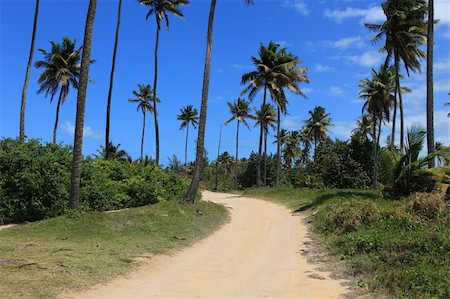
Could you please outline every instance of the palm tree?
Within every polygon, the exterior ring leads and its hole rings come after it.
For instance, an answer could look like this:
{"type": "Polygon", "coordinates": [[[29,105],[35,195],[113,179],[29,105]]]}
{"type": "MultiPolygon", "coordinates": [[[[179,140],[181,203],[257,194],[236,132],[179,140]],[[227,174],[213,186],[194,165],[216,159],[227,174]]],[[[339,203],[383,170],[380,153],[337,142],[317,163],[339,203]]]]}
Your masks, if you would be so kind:
{"type": "Polygon", "coordinates": [[[75,39],[73,42],[69,37],[64,37],[61,45],[54,41],[51,41],[51,48],[50,53],[43,49],[38,50],[44,55],[44,59],[36,62],[34,67],[43,69],[43,71],[39,77],[38,82],[40,86],[38,94],[43,93],[47,96],[50,95],[50,102],[52,102],[55,95],[59,90],[59,95],[57,104],[55,121],[53,133],[53,143],[56,143],[57,130],[59,118],[60,105],[64,103],[69,93],[71,85],[74,89],[78,89],[78,82],[80,75],[80,55],[82,47],[75,49],[75,39]]]}
{"type": "Polygon", "coordinates": [[[29,56],[26,71],[24,83],[22,91],[22,95],[20,113],[20,129],[19,136],[22,141],[25,136],[25,116],[26,96],[30,73],[31,66],[33,58],[35,40],[36,32],[38,17],[40,0],[36,0],[33,27],[29,56]]]}
{"type": "Polygon", "coordinates": [[[115,64],[116,58],[119,35],[121,15],[122,0],[119,0],[118,8],[118,12],[116,28],[115,37],[114,47],[112,60],[112,64],[110,76],[110,81],[107,101],[106,118],[106,130],[105,137],[106,159],[108,159],[109,150],[110,142],[110,113],[112,97],[112,94],[114,79],[115,64]]]}
{"type": "MultiPolygon", "coordinates": [[[[435,152],[434,131],[434,99],[433,88],[434,90],[433,81],[433,65],[434,43],[434,0],[428,0],[428,10],[427,33],[427,98],[427,146],[428,154],[435,152]]],[[[431,168],[435,167],[435,159],[431,159],[428,167],[431,168]]]]}
{"type": "Polygon", "coordinates": [[[277,122],[276,113],[274,107],[270,104],[261,105],[261,109],[255,111],[255,126],[261,126],[262,123],[264,138],[264,154],[263,152],[264,162],[263,181],[264,185],[267,185],[267,137],[269,130],[269,126],[274,130],[276,129],[275,124],[277,122]]]}
{"type": "Polygon", "coordinates": [[[78,91],[77,104],[76,119],[74,139],[73,158],[71,176],[71,188],[69,202],[69,208],[74,209],[78,208],[80,197],[80,179],[81,171],[80,167],[82,155],[82,147],[86,97],[87,85],[89,78],[89,69],[91,62],[90,54],[91,54],[92,35],[93,31],[97,0],[90,0],[86,20],[84,36],[84,45],[82,53],[79,84],[78,91]]]}
{"type": "Polygon", "coordinates": [[[372,75],[371,79],[362,80],[360,86],[361,90],[360,93],[360,97],[366,100],[363,106],[363,112],[368,112],[373,122],[372,126],[373,152],[373,186],[375,189],[377,185],[378,165],[378,160],[379,158],[378,151],[381,133],[382,122],[386,119],[389,123],[390,117],[390,110],[395,100],[395,74],[393,68],[387,68],[382,65],[378,72],[372,69],[372,75]]]}
{"type": "Polygon", "coordinates": [[[100,150],[97,150],[98,155],[93,155],[97,158],[105,159],[113,159],[122,161],[126,161],[130,159],[130,157],[126,151],[121,149],[120,148],[121,144],[120,143],[116,146],[111,142],[108,147],[108,148],[110,152],[108,153],[106,152],[107,148],[103,146],[100,146],[100,150]]]}
{"type": "Polygon", "coordinates": [[[138,84],[139,91],[133,90],[132,92],[135,98],[131,98],[127,100],[131,103],[138,103],[137,110],[143,112],[143,123],[141,141],[141,161],[144,157],[144,141],[146,121],[146,112],[154,113],[154,108],[150,102],[153,99],[154,95],[151,88],[149,84],[146,85],[142,84],[138,84]]]}
{"type": "MultiPolygon", "coordinates": [[[[203,161],[204,147],[204,141],[206,125],[208,95],[209,89],[212,43],[212,38],[214,18],[216,4],[217,0],[211,0],[208,23],[206,47],[205,67],[204,68],[202,92],[201,106],[199,124],[196,153],[196,160],[192,179],[188,191],[184,197],[184,201],[193,204],[195,200],[195,196],[198,188],[203,161]]],[[[245,0],[246,4],[251,4],[253,0],[245,0]]]]}
{"type": "Polygon", "coordinates": [[[182,123],[180,129],[186,128],[186,132],[185,153],[185,166],[187,166],[187,148],[188,144],[189,128],[190,123],[193,127],[195,130],[197,127],[199,118],[197,109],[192,106],[194,105],[188,105],[180,109],[180,114],[176,116],[178,121],[179,119],[182,123]]]}
{"type": "Polygon", "coordinates": [[[250,113],[250,106],[249,108],[250,103],[238,97],[238,100],[232,103],[230,102],[227,103],[229,109],[232,116],[224,122],[226,126],[229,123],[234,120],[237,120],[236,135],[236,145],[235,168],[235,188],[237,188],[238,168],[237,169],[238,164],[238,160],[239,138],[239,126],[241,122],[249,129],[250,128],[247,122],[247,118],[254,118],[250,113]]]}
{"type": "Polygon", "coordinates": [[[363,114],[356,122],[356,128],[352,130],[352,134],[358,138],[364,140],[369,137],[373,137],[373,129],[374,123],[371,115],[369,114],[363,114]]]}
{"type": "Polygon", "coordinates": [[[156,149],[156,164],[159,165],[159,153],[160,149],[159,140],[159,129],[157,107],[156,99],[157,97],[158,64],[158,58],[159,36],[160,31],[161,27],[161,22],[165,21],[167,31],[169,28],[169,23],[168,12],[178,17],[183,18],[184,16],[179,6],[186,5],[190,4],[188,0],[138,0],[142,5],[150,7],[145,19],[147,19],[153,15],[155,16],[156,26],[156,38],[154,54],[154,77],[153,88],[154,98],[153,105],[154,113],[156,149]]]}
{"type": "Polygon", "coordinates": [[[320,143],[328,138],[327,133],[329,128],[332,124],[330,114],[325,112],[325,108],[320,106],[316,106],[312,111],[308,111],[310,118],[305,121],[305,125],[304,129],[306,133],[310,140],[314,142],[314,151],[317,147],[317,144],[320,143]]]}
{"type": "MultiPolygon", "coordinates": [[[[410,0],[404,1],[392,0],[388,0],[381,5],[387,20],[382,24],[365,24],[365,27],[378,33],[372,39],[373,43],[385,37],[385,44],[382,49],[387,55],[385,65],[386,67],[393,56],[394,61],[396,80],[396,94],[398,94],[400,113],[400,148],[403,148],[404,142],[404,124],[403,109],[402,90],[400,84],[400,62],[402,61],[408,76],[410,72],[420,71],[420,60],[424,58],[425,54],[419,47],[425,43],[427,32],[425,18],[427,11],[426,1],[422,0],[410,0]]],[[[394,110],[392,132],[392,140],[391,145],[393,146],[395,142],[395,124],[397,109],[397,98],[394,105],[394,110]]]]}
{"type": "Polygon", "coordinates": [[[296,157],[298,157],[300,150],[299,145],[301,137],[300,133],[297,131],[290,131],[286,137],[285,146],[283,153],[285,164],[287,168],[291,168],[292,167],[292,163],[296,157]]]}
{"type": "MultiPolygon", "coordinates": [[[[310,82],[306,76],[307,68],[297,68],[300,63],[297,57],[291,54],[287,53],[285,48],[280,49],[281,46],[271,41],[267,47],[261,44],[259,50],[259,57],[252,57],[252,61],[256,68],[254,71],[247,73],[242,76],[241,84],[247,85],[244,89],[241,94],[247,93],[251,101],[262,88],[264,90],[263,105],[266,104],[267,91],[269,91],[272,99],[276,104],[278,108],[278,122],[277,137],[279,134],[281,113],[286,113],[287,100],[283,89],[286,88],[292,92],[304,96],[298,85],[299,82],[310,82]]],[[[261,182],[261,165],[262,139],[263,133],[261,133],[260,138],[257,165],[257,187],[259,187],[261,182]]],[[[280,158],[281,148],[277,148],[277,187],[279,184],[280,158]]],[[[262,124],[259,131],[263,132],[262,124]]]]}

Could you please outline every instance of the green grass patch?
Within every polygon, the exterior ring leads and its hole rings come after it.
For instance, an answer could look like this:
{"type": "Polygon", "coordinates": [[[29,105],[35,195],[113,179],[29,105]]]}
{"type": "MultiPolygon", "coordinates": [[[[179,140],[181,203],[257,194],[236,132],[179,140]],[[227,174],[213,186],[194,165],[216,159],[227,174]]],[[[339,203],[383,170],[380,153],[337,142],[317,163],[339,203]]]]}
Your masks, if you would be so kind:
{"type": "Polygon", "coordinates": [[[312,221],[314,231],[322,237],[331,252],[346,262],[349,274],[358,277],[357,285],[374,292],[381,292],[393,298],[450,298],[450,258],[449,209],[448,203],[444,203],[442,194],[416,194],[400,201],[383,200],[378,192],[367,190],[328,190],[294,189],[289,188],[269,189],[262,188],[246,190],[245,195],[266,199],[285,205],[295,211],[307,213],[312,221]]]}
{"type": "Polygon", "coordinates": [[[227,219],[227,210],[219,205],[207,202],[199,202],[191,206],[172,201],[167,201],[148,206],[109,213],[93,212],[58,217],[38,222],[6,229],[0,231],[0,298],[51,298],[65,290],[77,290],[112,278],[131,269],[136,265],[136,258],[152,254],[162,254],[191,244],[219,227],[227,219]]]}

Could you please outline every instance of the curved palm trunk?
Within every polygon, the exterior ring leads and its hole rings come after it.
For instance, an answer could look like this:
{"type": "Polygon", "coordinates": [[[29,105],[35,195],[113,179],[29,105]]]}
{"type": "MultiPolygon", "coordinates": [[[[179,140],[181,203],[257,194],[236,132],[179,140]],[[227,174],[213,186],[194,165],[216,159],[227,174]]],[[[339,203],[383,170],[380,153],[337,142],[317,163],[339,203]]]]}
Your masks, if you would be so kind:
{"type": "Polygon", "coordinates": [[[90,57],[91,52],[92,38],[97,0],[90,0],[87,15],[84,36],[83,48],[78,92],[77,101],[76,119],[73,154],[73,158],[71,174],[71,189],[70,193],[69,206],[72,210],[78,208],[80,197],[80,181],[81,169],[82,149],[84,121],[87,85],[89,78],[89,69],[91,60],[90,57]]]}
{"type": "Polygon", "coordinates": [[[62,93],[63,95],[62,88],[61,88],[59,97],[58,99],[56,112],[54,128],[53,133],[53,144],[56,144],[57,136],[57,130],[59,118],[59,114],[62,98],[62,93]]]}
{"type": "Polygon", "coordinates": [[[189,122],[187,126],[186,129],[187,127],[186,134],[185,149],[185,166],[187,166],[187,153],[188,143],[189,127],[189,122]]]}
{"type": "MultiPolygon", "coordinates": [[[[258,188],[261,187],[261,159],[262,153],[263,137],[264,132],[263,134],[264,127],[263,129],[263,124],[261,121],[260,126],[260,131],[259,144],[258,153],[256,175],[256,185],[258,188]]],[[[266,102],[267,90],[267,86],[264,87],[264,92],[263,103],[261,107],[261,111],[263,111],[263,107],[265,106],[266,102]]]]}
{"type": "MultiPolygon", "coordinates": [[[[428,154],[435,152],[434,131],[434,115],[433,111],[434,107],[433,82],[433,67],[434,27],[434,0],[428,0],[428,27],[427,50],[427,146],[428,154]]],[[[431,168],[435,167],[435,159],[431,159],[429,162],[428,167],[431,168]]]]}
{"type": "Polygon", "coordinates": [[[240,122],[241,121],[237,120],[236,138],[236,148],[235,165],[235,182],[234,186],[235,190],[237,188],[238,180],[238,157],[239,139],[239,126],[240,122]]]}
{"type": "Polygon", "coordinates": [[[119,0],[118,9],[118,15],[115,36],[114,49],[113,51],[112,64],[110,76],[110,82],[107,101],[106,122],[105,146],[106,152],[106,159],[110,158],[109,157],[110,147],[110,113],[112,97],[113,83],[114,79],[115,65],[117,50],[119,35],[121,15],[122,0],[119,0]]]}
{"type": "Polygon", "coordinates": [[[267,130],[265,127],[264,138],[264,174],[263,172],[264,180],[264,186],[267,186],[267,130]]]}
{"type": "Polygon", "coordinates": [[[146,114],[147,113],[143,112],[143,124],[141,140],[141,164],[144,160],[144,138],[145,134],[146,120],[146,114]]]}
{"type": "Polygon", "coordinates": [[[277,162],[276,181],[276,186],[278,187],[280,186],[280,182],[281,162],[281,147],[280,138],[281,114],[280,109],[278,106],[277,113],[277,162]]]}
{"type": "Polygon", "coordinates": [[[197,144],[196,155],[196,159],[193,176],[190,186],[184,200],[189,203],[193,204],[195,199],[196,191],[197,193],[200,177],[201,167],[203,162],[204,142],[205,133],[206,127],[207,107],[209,87],[212,46],[212,39],[214,16],[216,4],[216,0],[211,0],[211,3],[209,15],[207,37],[207,42],[204,73],[203,78],[202,97],[200,115],[197,144]]]}
{"type": "Polygon", "coordinates": [[[26,96],[30,73],[31,65],[33,57],[35,40],[38,17],[39,7],[40,0],[36,0],[33,28],[29,56],[26,71],[24,83],[22,91],[22,95],[20,111],[20,130],[19,134],[20,140],[23,140],[25,135],[25,116],[26,96]]]}
{"type": "Polygon", "coordinates": [[[156,33],[156,38],[154,54],[155,63],[154,67],[154,71],[153,98],[154,111],[155,133],[156,158],[156,165],[159,165],[159,128],[158,123],[157,102],[157,90],[158,68],[158,57],[159,37],[160,27],[158,23],[156,33]]]}

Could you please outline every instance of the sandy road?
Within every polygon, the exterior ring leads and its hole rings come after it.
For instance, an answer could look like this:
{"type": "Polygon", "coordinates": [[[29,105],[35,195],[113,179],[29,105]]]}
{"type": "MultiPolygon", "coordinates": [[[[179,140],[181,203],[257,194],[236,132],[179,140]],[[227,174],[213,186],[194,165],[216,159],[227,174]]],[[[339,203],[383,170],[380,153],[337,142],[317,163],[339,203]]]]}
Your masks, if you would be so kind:
{"type": "Polygon", "coordinates": [[[307,298],[339,298],[348,291],[341,281],[328,278],[328,273],[316,271],[317,265],[308,264],[305,257],[298,252],[307,238],[307,229],[297,216],[292,216],[287,209],[265,201],[228,194],[204,192],[203,199],[226,205],[231,211],[231,220],[217,232],[196,244],[171,256],[158,256],[129,275],[115,279],[106,285],[100,285],[80,294],[62,296],[59,298],[102,298],[106,299],[117,298],[125,299],[138,298],[307,298]],[[319,274],[323,279],[311,278],[312,273],[319,274]]]}

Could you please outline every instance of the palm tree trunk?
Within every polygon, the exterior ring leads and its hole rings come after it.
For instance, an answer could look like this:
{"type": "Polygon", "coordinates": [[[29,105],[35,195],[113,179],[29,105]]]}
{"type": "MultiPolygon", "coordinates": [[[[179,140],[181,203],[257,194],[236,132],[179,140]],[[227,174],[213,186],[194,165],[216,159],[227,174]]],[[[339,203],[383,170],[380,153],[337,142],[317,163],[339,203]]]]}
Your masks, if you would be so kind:
{"type": "MultiPolygon", "coordinates": [[[[433,67],[434,27],[434,0],[428,0],[428,27],[427,50],[427,146],[428,154],[435,152],[434,131],[434,111],[433,113],[434,106],[433,83],[433,67]]],[[[435,167],[435,159],[431,159],[429,162],[428,167],[431,168],[435,167]]]]}
{"type": "Polygon", "coordinates": [[[395,59],[396,79],[396,87],[399,99],[400,119],[400,150],[403,150],[404,144],[404,125],[403,106],[402,95],[401,91],[400,80],[400,71],[399,58],[397,52],[395,54],[395,59]]]}
{"type": "Polygon", "coordinates": [[[110,82],[107,101],[106,122],[105,146],[106,152],[106,159],[110,158],[109,157],[110,148],[110,110],[111,108],[112,94],[114,77],[115,65],[117,50],[119,35],[120,24],[121,16],[121,12],[122,0],[119,0],[118,9],[117,25],[116,26],[115,38],[113,54],[112,60],[112,64],[110,76],[110,82]]]}
{"type": "Polygon", "coordinates": [[[143,163],[144,159],[144,138],[145,134],[146,120],[146,115],[144,111],[143,114],[143,124],[141,140],[141,163],[143,163]]]}
{"type": "Polygon", "coordinates": [[[198,189],[200,174],[203,162],[204,142],[205,133],[206,129],[207,107],[209,87],[212,46],[212,39],[214,16],[216,4],[216,0],[211,0],[208,24],[206,53],[203,79],[202,96],[197,143],[196,155],[196,159],[193,176],[190,186],[184,200],[189,203],[193,204],[195,200],[195,196],[198,189]]]}
{"type": "Polygon", "coordinates": [[[92,38],[96,8],[97,0],[90,0],[87,15],[85,29],[81,64],[79,86],[78,90],[77,103],[76,118],[72,166],[71,175],[71,187],[69,203],[69,207],[72,209],[78,208],[80,199],[80,178],[81,170],[82,148],[85,110],[87,85],[89,78],[89,69],[91,60],[90,57],[91,52],[92,38]]]}
{"type": "Polygon", "coordinates": [[[36,31],[38,18],[39,6],[40,0],[36,0],[33,28],[29,56],[26,71],[24,83],[22,91],[22,95],[20,111],[20,131],[19,135],[21,140],[23,140],[25,136],[25,116],[26,96],[30,73],[31,65],[33,57],[35,41],[36,31]]]}
{"type": "MultiPolygon", "coordinates": [[[[259,145],[258,152],[256,175],[256,187],[261,187],[261,159],[262,153],[263,137],[263,133],[264,127],[263,129],[263,124],[261,121],[260,126],[260,130],[259,145]]],[[[263,103],[261,107],[261,111],[263,111],[263,107],[264,107],[266,103],[267,87],[265,84],[264,91],[263,103]]]]}
{"type": "Polygon", "coordinates": [[[62,98],[63,92],[62,88],[61,87],[60,93],[57,104],[56,114],[54,127],[53,134],[53,144],[56,144],[57,136],[57,130],[59,118],[60,105],[61,105],[62,98]]]}
{"type": "Polygon", "coordinates": [[[281,147],[280,138],[281,120],[281,116],[280,107],[278,107],[277,110],[277,159],[276,182],[276,187],[279,187],[280,185],[280,181],[281,163],[281,147]]]}
{"type": "Polygon", "coordinates": [[[155,130],[155,135],[156,157],[156,165],[159,165],[159,153],[160,149],[159,144],[159,128],[158,123],[157,102],[157,90],[158,68],[158,55],[159,39],[160,27],[157,23],[156,38],[154,54],[154,58],[155,62],[154,67],[154,74],[153,95],[154,114],[155,130]]]}
{"type": "Polygon", "coordinates": [[[267,186],[267,131],[265,127],[264,138],[264,171],[263,176],[264,174],[264,186],[267,186]]]}
{"type": "Polygon", "coordinates": [[[234,187],[235,189],[237,188],[238,178],[238,157],[239,139],[239,126],[240,122],[238,118],[237,122],[236,137],[236,149],[235,166],[235,183],[234,187]]]}
{"type": "Polygon", "coordinates": [[[186,127],[187,131],[186,129],[186,134],[185,149],[185,166],[187,166],[187,155],[188,141],[188,137],[189,133],[188,135],[189,129],[189,122],[186,127]]]}
{"type": "Polygon", "coordinates": [[[219,162],[220,150],[221,144],[222,128],[222,124],[220,127],[219,137],[218,148],[216,161],[215,166],[215,185],[214,190],[217,191],[218,187],[218,170],[219,162]]]}
{"type": "Polygon", "coordinates": [[[372,184],[374,189],[376,188],[377,184],[377,151],[378,147],[377,140],[378,140],[377,133],[377,121],[378,121],[375,115],[374,115],[373,134],[373,152],[372,156],[373,160],[373,174],[372,172],[373,177],[372,184]]]}
{"type": "Polygon", "coordinates": [[[395,144],[395,137],[396,131],[395,133],[396,127],[397,107],[397,89],[396,87],[394,94],[394,106],[392,122],[392,126],[391,141],[391,147],[394,148],[395,144]]]}

